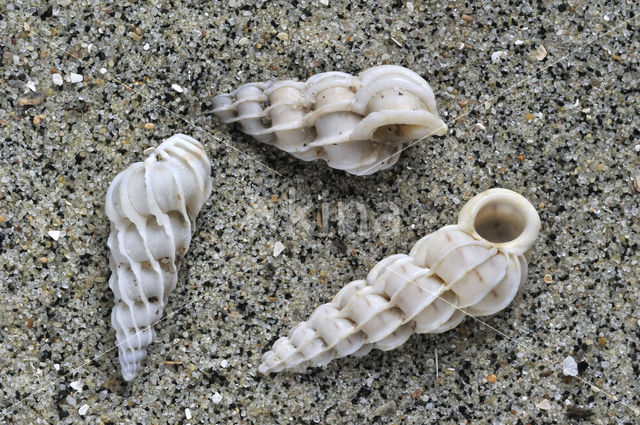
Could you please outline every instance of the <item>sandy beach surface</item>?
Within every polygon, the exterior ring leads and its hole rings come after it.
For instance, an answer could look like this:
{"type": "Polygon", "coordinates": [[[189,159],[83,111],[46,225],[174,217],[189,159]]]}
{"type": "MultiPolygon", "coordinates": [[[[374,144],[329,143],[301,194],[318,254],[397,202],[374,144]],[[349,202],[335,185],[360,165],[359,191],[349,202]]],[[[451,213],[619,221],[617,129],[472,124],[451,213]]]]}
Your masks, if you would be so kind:
{"type": "Polygon", "coordinates": [[[640,422],[640,289],[638,269],[640,234],[640,19],[635,1],[463,2],[237,1],[2,1],[0,12],[0,422],[12,424],[190,424],[563,424],[567,423],[632,424],[640,422]],[[378,260],[395,253],[407,253],[421,237],[456,220],[461,206],[475,194],[492,187],[506,187],[525,195],[539,211],[543,228],[530,258],[528,279],[511,306],[494,316],[465,320],[459,327],[440,335],[414,335],[399,349],[336,360],[325,367],[264,377],[256,371],[262,356],[273,342],[354,279],[362,279],[378,260]],[[440,115],[450,128],[446,136],[429,138],[404,151],[397,165],[366,178],[330,169],[323,161],[303,162],[221,124],[211,113],[213,97],[247,82],[281,78],[302,80],[322,71],[357,72],[381,63],[406,66],[426,79],[434,90],[440,115]],[[122,380],[110,315],[114,300],[108,285],[108,221],[104,208],[106,189],[115,175],[174,133],[187,133],[204,143],[212,163],[213,193],[199,215],[191,247],[182,261],[177,288],[171,295],[143,368],[131,384],[122,380]],[[564,376],[562,363],[569,355],[577,362],[578,377],[564,376]],[[276,242],[285,249],[274,257],[276,242]]]}

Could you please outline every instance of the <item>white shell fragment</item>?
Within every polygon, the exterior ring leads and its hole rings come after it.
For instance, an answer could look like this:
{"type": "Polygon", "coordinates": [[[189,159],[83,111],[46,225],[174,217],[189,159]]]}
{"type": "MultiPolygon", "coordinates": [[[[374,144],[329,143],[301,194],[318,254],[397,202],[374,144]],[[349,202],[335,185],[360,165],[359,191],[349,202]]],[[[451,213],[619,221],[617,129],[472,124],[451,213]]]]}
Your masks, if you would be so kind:
{"type": "Polygon", "coordinates": [[[223,396],[217,392],[215,392],[212,397],[212,402],[217,405],[221,403],[223,399],[223,396]]]}
{"type": "Polygon", "coordinates": [[[508,55],[508,51],[497,51],[493,53],[492,52],[491,59],[493,63],[497,63],[500,62],[502,58],[507,56],[508,55]]]}
{"type": "Polygon", "coordinates": [[[111,222],[111,231],[109,238],[111,276],[109,282],[115,298],[115,305],[111,315],[112,325],[115,330],[123,378],[129,382],[135,377],[146,354],[146,348],[155,339],[155,333],[151,326],[161,318],[170,292],[176,287],[178,262],[188,249],[195,226],[195,219],[211,191],[210,164],[203,147],[199,142],[188,136],[177,134],[164,141],[144,162],[134,163],[115,177],[107,192],[106,201],[106,212],[111,222]]]}
{"type": "Polygon", "coordinates": [[[55,85],[62,86],[63,84],[63,80],[62,75],[58,73],[54,73],[53,75],[52,73],[52,80],[55,85]]]}
{"type": "Polygon", "coordinates": [[[71,74],[67,75],[67,81],[71,83],[78,83],[83,81],[83,76],[79,74],[75,73],[69,73],[71,74]]]}
{"type": "Polygon", "coordinates": [[[400,346],[414,333],[442,333],[458,325],[466,315],[479,316],[495,314],[508,306],[526,278],[527,264],[524,254],[532,247],[540,228],[540,219],[534,207],[521,195],[506,189],[492,189],[475,196],[462,208],[457,225],[446,226],[418,241],[408,255],[398,254],[383,259],[372,269],[364,280],[356,280],[346,285],[331,301],[316,308],[308,320],[295,326],[288,335],[277,340],[271,350],[264,354],[258,370],[262,373],[279,372],[285,369],[327,365],[333,359],[350,355],[361,356],[376,348],[386,351],[400,346]]]}
{"type": "Polygon", "coordinates": [[[279,241],[277,241],[274,246],[273,252],[273,256],[276,257],[278,257],[285,249],[285,247],[283,243],[279,241]]]}
{"type": "Polygon", "coordinates": [[[433,92],[427,82],[417,74],[403,67],[386,65],[371,68],[356,76],[340,72],[331,72],[316,74],[304,82],[287,80],[245,84],[229,94],[217,95],[213,100],[213,112],[224,124],[239,123],[241,130],[261,142],[273,145],[305,161],[323,159],[333,168],[344,170],[352,174],[365,175],[390,167],[397,162],[404,143],[421,139],[430,135],[445,135],[448,128],[439,117],[433,92]]]}
{"type": "Polygon", "coordinates": [[[62,231],[56,230],[50,230],[49,232],[48,230],[48,235],[55,241],[56,241],[60,238],[61,232],[62,231]]]}
{"type": "Polygon", "coordinates": [[[547,51],[545,47],[543,45],[539,45],[536,49],[535,52],[535,56],[538,61],[540,61],[544,60],[547,55],[547,51]]]}
{"type": "Polygon", "coordinates": [[[569,356],[564,359],[563,364],[563,374],[566,376],[577,376],[578,374],[578,367],[577,363],[573,357],[569,356]]]}
{"type": "Polygon", "coordinates": [[[536,408],[547,411],[552,409],[552,407],[550,401],[547,399],[543,399],[542,401],[535,405],[536,408]]]}

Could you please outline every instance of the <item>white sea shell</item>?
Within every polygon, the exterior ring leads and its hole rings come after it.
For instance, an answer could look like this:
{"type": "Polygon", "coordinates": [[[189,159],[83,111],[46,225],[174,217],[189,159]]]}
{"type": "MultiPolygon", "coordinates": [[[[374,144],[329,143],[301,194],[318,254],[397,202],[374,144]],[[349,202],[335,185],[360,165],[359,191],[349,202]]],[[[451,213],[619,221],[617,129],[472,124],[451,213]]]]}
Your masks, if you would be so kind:
{"type": "Polygon", "coordinates": [[[404,143],[417,140],[430,135],[444,135],[447,131],[446,125],[439,117],[433,92],[427,82],[414,72],[399,66],[386,65],[373,67],[356,76],[340,72],[331,72],[316,74],[304,82],[289,80],[245,84],[229,94],[217,95],[213,100],[213,111],[220,120],[227,124],[238,122],[242,131],[261,142],[273,145],[305,161],[325,159],[331,167],[359,175],[366,175],[391,166],[397,162],[404,143]]]}
{"type": "Polygon", "coordinates": [[[418,241],[408,255],[398,254],[383,259],[369,273],[365,280],[356,280],[346,285],[329,303],[319,306],[306,321],[295,326],[288,335],[277,340],[271,350],[264,354],[258,370],[262,373],[278,372],[286,369],[325,365],[333,359],[349,355],[362,356],[372,349],[391,350],[402,344],[414,333],[442,333],[458,325],[466,315],[479,316],[497,313],[509,304],[526,278],[527,263],[524,255],[534,243],[540,228],[540,219],[534,207],[521,195],[506,189],[491,189],[472,198],[461,210],[457,225],[446,226],[418,241]]]}
{"type": "Polygon", "coordinates": [[[192,137],[177,134],[164,141],[144,162],[134,163],[115,177],[107,192],[106,201],[106,212],[111,222],[111,231],[108,241],[110,252],[109,261],[112,274],[108,283],[115,296],[115,305],[111,315],[112,325],[115,330],[123,378],[128,381],[134,378],[146,354],[146,347],[156,338],[152,325],[160,319],[170,292],[176,287],[178,262],[188,249],[195,226],[195,219],[211,191],[210,163],[202,145],[192,137]]]}

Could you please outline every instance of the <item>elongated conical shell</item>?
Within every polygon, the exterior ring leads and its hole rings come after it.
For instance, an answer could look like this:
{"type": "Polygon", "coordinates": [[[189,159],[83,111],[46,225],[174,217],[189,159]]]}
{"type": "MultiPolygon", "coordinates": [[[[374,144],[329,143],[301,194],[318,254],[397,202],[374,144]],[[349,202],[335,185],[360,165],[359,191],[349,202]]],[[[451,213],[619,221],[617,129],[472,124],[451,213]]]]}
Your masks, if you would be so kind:
{"type": "Polygon", "coordinates": [[[408,255],[398,254],[383,259],[370,272],[365,280],[356,280],[345,286],[329,303],[319,306],[306,321],[293,328],[288,335],[277,340],[270,351],[266,352],[259,367],[261,373],[278,372],[286,369],[325,365],[333,359],[349,355],[364,355],[372,349],[391,350],[402,344],[414,333],[440,333],[455,328],[467,315],[478,316],[494,314],[506,307],[514,298],[527,273],[527,264],[524,253],[530,249],[540,229],[540,220],[533,206],[521,195],[506,189],[492,189],[475,196],[461,211],[458,225],[446,226],[418,241],[408,255]]]}
{"type": "Polygon", "coordinates": [[[329,72],[314,75],[305,82],[287,80],[245,84],[230,93],[217,96],[213,99],[214,113],[225,124],[238,123],[242,131],[263,143],[272,144],[302,160],[325,159],[331,167],[359,175],[366,175],[391,166],[397,162],[404,143],[414,141],[430,135],[445,135],[448,128],[439,117],[433,92],[427,82],[414,72],[399,66],[386,65],[373,67],[356,76],[340,72],[329,72]]]}
{"type": "Polygon", "coordinates": [[[115,177],[107,192],[106,201],[106,212],[111,222],[111,230],[108,241],[110,251],[109,262],[112,273],[108,284],[116,297],[111,319],[115,330],[123,379],[129,381],[134,378],[146,355],[146,347],[156,338],[152,325],[161,319],[169,294],[176,286],[179,260],[188,249],[195,226],[195,219],[211,192],[210,164],[203,147],[198,141],[185,135],[177,134],[166,140],[143,162],[134,163],[115,177]]]}

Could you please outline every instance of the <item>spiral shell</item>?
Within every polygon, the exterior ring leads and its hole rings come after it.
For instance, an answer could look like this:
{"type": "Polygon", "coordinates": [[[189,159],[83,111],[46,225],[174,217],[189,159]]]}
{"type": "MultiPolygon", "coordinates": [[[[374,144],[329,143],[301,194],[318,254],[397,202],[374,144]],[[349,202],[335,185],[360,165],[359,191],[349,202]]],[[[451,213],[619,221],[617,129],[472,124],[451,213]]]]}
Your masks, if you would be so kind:
{"type": "Polygon", "coordinates": [[[386,351],[400,346],[414,333],[440,333],[455,328],[467,315],[476,316],[491,315],[505,308],[513,299],[527,275],[527,262],[524,255],[534,243],[540,228],[540,220],[533,206],[521,195],[506,189],[491,189],[476,196],[463,207],[457,225],[446,226],[418,241],[408,255],[398,254],[383,259],[370,272],[365,280],[356,280],[345,286],[329,303],[319,306],[306,321],[295,326],[288,335],[277,340],[271,350],[264,354],[258,370],[262,373],[278,372],[286,369],[325,365],[334,359],[349,355],[362,356],[374,348],[386,351]]]}
{"type": "Polygon", "coordinates": [[[229,94],[217,95],[213,100],[214,113],[225,125],[238,122],[242,131],[261,142],[273,145],[305,161],[324,159],[330,167],[347,171],[352,174],[365,175],[390,167],[397,162],[404,143],[417,140],[433,134],[446,135],[447,127],[439,117],[433,92],[427,82],[414,72],[399,66],[386,65],[369,68],[356,77],[339,71],[316,74],[305,82],[287,80],[245,84],[229,94]]]}
{"type": "Polygon", "coordinates": [[[112,325],[115,330],[123,379],[129,381],[134,378],[146,355],[146,347],[153,342],[155,335],[152,325],[161,318],[170,292],[176,287],[178,262],[188,249],[195,226],[195,219],[211,191],[210,163],[202,145],[194,139],[178,133],[166,140],[143,162],[134,163],[115,177],[107,192],[106,201],[106,213],[111,222],[111,231],[108,240],[110,251],[109,262],[111,270],[109,285],[114,294],[115,302],[111,317],[112,325]]]}

